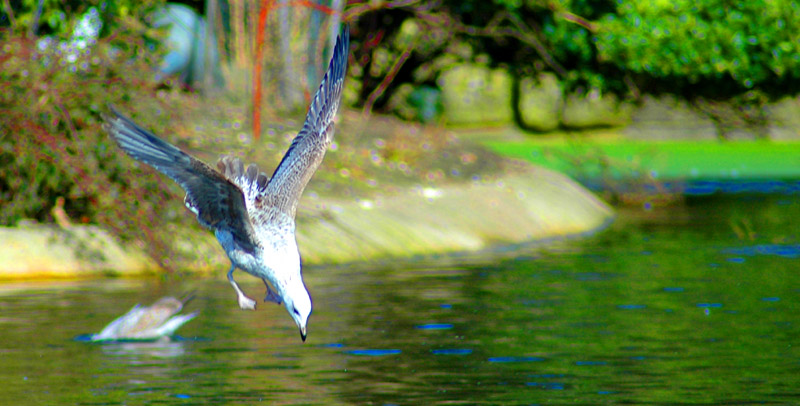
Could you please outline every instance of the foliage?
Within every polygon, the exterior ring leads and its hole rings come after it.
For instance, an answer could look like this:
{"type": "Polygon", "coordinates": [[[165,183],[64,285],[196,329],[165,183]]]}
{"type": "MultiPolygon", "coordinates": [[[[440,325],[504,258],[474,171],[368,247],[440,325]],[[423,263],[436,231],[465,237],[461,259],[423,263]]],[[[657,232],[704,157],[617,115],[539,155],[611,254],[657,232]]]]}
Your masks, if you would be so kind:
{"type": "MultiPolygon", "coordinates": [[[[745,95],[754,90],[771,98],[794,93],[800,88],[800,44],[794,34],[800,30],[800,2],[793,0],[724,1],[720,0],[674,1],[627,0],[445,0],[435,5],[414,2],[374,9],[358,18],[360,37],[365,39],[356,52],[363,54],[355,60],[363,63],[363,69],[355,68],[354,73],[361,81],[361,100],[365,101],[377,91],[389,94],[406,82],[415,86],[436,84],[431,80],[454,63],[465,61],[504,67],[517,76],[534,77],[542,71],[555,72],[566,92],[597,90],[636,98],[643,93],[673,93],[688,98],[727,99],[731,98],[756,99],[745,95]],[[415,28],[410,36],[408,26],[415,28]],[[410,55],[400,59],[410,49],[410,55]],[[398,82],[387,85],[386,80],[398,82]]],[[[746,102],[760,109],[759,102],[746,102]]],[[[382,96],[375,105],[381,107],[382,96]]]]}
{"type": "Polygon", "coordinates": [[[800,29],[800,3],[792,0],[771,1],[765,0],[724,2],[717,0],[690,1],[686,0],[664,1],[635,0],[620,3],[613,14],[607,14],[600,21],[595,40],[600,61],[616,64],[627,71],[659,80],[666,80],[692,84],[700,82],[729,82],[728,86],[744,89],[775,85],[787,79],[797,79],[800,71],[800,46],[796,34],[800,29]]]}
{"type": "Polygon", "coordinates": [[[107,109],[106,105],[112,103],[127,111],[133,111],[137,100],[154,98],[153,65],[155,56],[140,30],[142,15],[131,15],[116,20],[113,36],[81,52],[74,62],[65,57],[68,53],[55,47],[41,52],[34,41],[7,30],[0,30],[0,104],[0,164],[0,225],[13,225],[24,218],[50,222],[52,209],[62,197],[65,211],[73,221],[105,224],[124,237],[137,237],[150,241],[152,250],[162,250],[164,246],[149,230],[152,220],[145,214],[163,211],[165,201],[169,196],[163,180],[153,176],[143,176],[142,169],[133,169],[129,160],[120,154],[115,144],[100,128],[100,112],[107,109]]]}
{"type": "MultiPolygon", "coordinates": [[[[561,75],[561,79],[567,89],[585,88],[621,90],[621,84],[615,74],[617,71],[615,66],[601,66],[598,62],[595,44],[596,39],[592,32],[595,27],[591,22],[613,11],[613,1],[571,0],[555,0],[551,1],[531,0],[494,0],[494,3],[502,6],[511,14],[525,21],[530,30],[545,44],[547,57],[551,57],[565,70],[559,73],[557,68],[550,67],[561,75]]],[[[540,60],[543,55],[533,56],[540,60]]],[[[528,28],[523,26],[516,29],[528,28]]]]}
{"type": "MultiPolygon", "coordinates": [[[[102,10],[104,21],[110,22],[112,26],[121,20],[129,24],[134,24],[143,30],[142,25],[130,17],[137,15],[143,15],[147,14],[164,1],[158,0],[137,1],[132,0],[97,1],[61,0],[22,0],[17,8],[13,9],[10,13],[14,24],[11,28],[16,34],[32,32],[38,35],[53,35],[59,37],[68,36],[76,18],[77,18],[90,7],[94,6],[102,10]],[[41,10],[37,9],[41,2],[41,10]]],[[[7,9],[2,9],[3,13],[8,13],[7,9]]]]}

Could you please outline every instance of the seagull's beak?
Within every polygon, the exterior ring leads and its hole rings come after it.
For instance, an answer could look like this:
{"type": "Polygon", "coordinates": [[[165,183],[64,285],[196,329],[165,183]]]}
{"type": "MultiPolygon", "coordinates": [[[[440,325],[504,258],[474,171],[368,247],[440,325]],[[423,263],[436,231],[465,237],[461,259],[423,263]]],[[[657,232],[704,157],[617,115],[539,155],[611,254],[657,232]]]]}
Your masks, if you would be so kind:
{"type": "Polygon", "coordinates": [[[304,326],[300,328],[300,333],[302,341],[305,342],[307,334],[307,331],[305,326],[304,326]]]}

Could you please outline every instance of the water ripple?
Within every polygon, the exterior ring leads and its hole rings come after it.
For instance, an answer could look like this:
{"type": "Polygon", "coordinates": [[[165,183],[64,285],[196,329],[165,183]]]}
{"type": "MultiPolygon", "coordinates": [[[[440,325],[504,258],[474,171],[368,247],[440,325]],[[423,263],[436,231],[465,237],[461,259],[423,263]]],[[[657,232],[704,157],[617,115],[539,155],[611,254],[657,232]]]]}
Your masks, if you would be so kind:
{"type": "Polygon", "coordinates": [[[607,361],[576,361],[575,365],[582,366],[600,366],[607,365],[607,361]]]}
{"type": "Polygon", "coordinates": [[[565,384],[556,382],[526,382],[526,386],[536,387],[549,390],[565,390],[565,384]]]}
{"type": "Polygon", "coordinates": [[[644,305],[638,304],[624,304],[622,305],[617,305],[618,310],[619,309],[626,310],[631,310],[644,309],[648,306],[644,305]]]}
{"type": "Polygon", "coordinates": [[[744,247],[728,248],[721,251],[725,254],[749,256],[764,255],[772,255],[787,258],[796,258],[800,257],[800,244],[758,244],[760,245],[746,246],[744,247]]]}
{"type": "Polygon", "coordinates": [[[537,357],[530,357],[508,356],[503,356],[499,357],[489,357],[488,362],[505,363],[530,362],[540,362],[545,360],[545,358],[537,357]]]}
{"type": "Polygon", "coordinates": [[[472,353],[472,349],[462,349],[454,348],[452,349],[437,349],[431,350],[431,353],[438,355],[467,355],[472,353]]]}
{"type": "Polygon", "coordinates": [[[440,330],[451,329],[453,328],[453,324],[445,323],[429,323],[431,324],[426,324],[416,325],[415,327],[416,329],[429,330],[440,330]]]}
{"type": "Polygon", "coordinates": [[[400,354],[402,351],[398,349],[364,349],[360,350],[355,350],[345,351],[346,354],[362,356],[378,356],[393,355],[400,354]]]}
{"type": "Polygon", "coordinates": [[[698,303],[696,306],[700,308],[720,308],[724,306],[720,303],[698,303]]]}

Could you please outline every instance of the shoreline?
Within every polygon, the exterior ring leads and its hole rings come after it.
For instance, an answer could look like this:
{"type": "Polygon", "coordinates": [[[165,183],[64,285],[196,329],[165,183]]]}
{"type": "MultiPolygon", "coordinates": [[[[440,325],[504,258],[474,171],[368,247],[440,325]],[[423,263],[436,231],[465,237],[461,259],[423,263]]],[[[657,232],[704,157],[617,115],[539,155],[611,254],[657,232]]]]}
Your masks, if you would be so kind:
{"type": "MultiPolygon", "coordinates": [[[[303,199],[297,220],[297,240],[304,265],[336,265],[384,259],[483,251],[495,246],[564,239],[584,235],[606,227],[615,218],[612,208],[567,176],[544,168],[532,166],[523,172],[437,188],[409,188],[396,195],[370,200],[303,199]]],[[[141,243],[123,245],[109,233],[96,225],[77,225],[65,229],[51,224],[27,223],[17,227],[0,227],[0,280],[14,280],[100,277],[104,276],[125,277],[160,274],[159,267],[145,253],[141,243]]],[[[190,259],[176,268],[183,272],[205,274],[230,265],[212,233],[198,226],[176,232],[180,255],[190,259]]]]}

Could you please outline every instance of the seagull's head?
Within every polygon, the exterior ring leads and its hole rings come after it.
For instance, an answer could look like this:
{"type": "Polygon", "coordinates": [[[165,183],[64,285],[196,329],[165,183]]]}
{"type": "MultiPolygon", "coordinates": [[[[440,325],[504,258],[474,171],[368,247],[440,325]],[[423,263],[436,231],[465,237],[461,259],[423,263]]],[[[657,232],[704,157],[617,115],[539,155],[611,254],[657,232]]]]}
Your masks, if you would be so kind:
{"type": "Polygon", "coordinates": [[[304,342],[306,338],[308,318],[311,312],[312,308],[311,300],[308,292],[301,281],[297,286],[289,287],[290,290],[288,295],[284,295],[284,303],[287,310],[299,328],[301,337],[304,342]]]}

